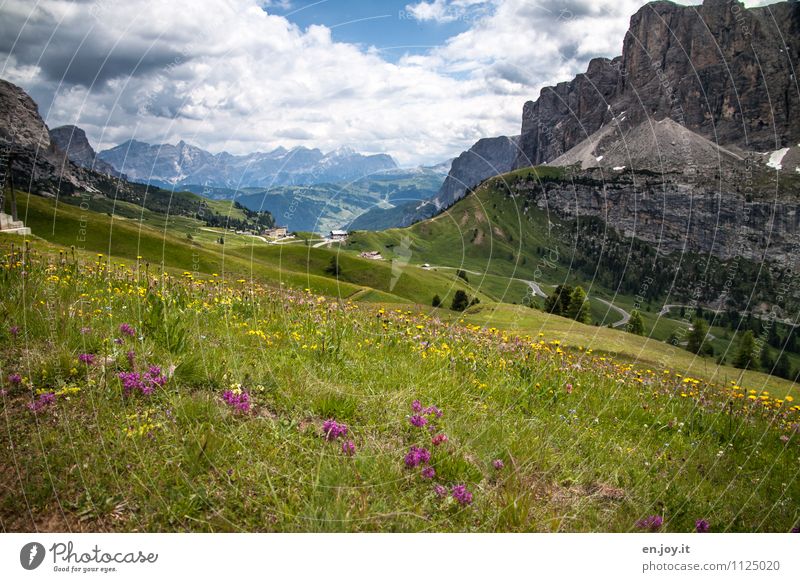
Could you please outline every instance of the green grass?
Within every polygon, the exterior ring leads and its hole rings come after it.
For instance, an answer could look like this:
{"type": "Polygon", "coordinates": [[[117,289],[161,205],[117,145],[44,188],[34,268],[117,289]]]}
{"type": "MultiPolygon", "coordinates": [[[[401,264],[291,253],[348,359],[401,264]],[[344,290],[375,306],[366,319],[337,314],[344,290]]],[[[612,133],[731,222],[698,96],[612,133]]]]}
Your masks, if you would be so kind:
{"type": "Polygon", "coordinates": [[[771,383],[766,401],[747,399],[748,389],[762,390],[763,375],[746,375],[740,389],[718,382],[704,383],[685,352],[609,329],[581,325],[519,306],[479,304],[460,316],[443,309],[425,313],[407,305],[357,305],[298,290],[280,290],[260,284],[164,278],[132,265],[59,258],[57,244],[34,242],[28,253],[10,256],[9,237],[0,237],[4,252],[0,283],[5,318],[0,333],[0,375],[4,446],[0,448],[0,466],[7,477],[0,492],[0,524],[8,531],[631,531],[644,515],[664,515],[666,531],[692,531],[696,519],[709,519],[713,531],[787,531],[798,522],[797,408],[787,401],[783,383],[771,383]],[[119,372],[144,372],[156,364],[169,379],[151,394],[123,394],[119,372]],[[408,421],[414,399],[443,410],[442,418],[428,417],[449,440],[433,448],[429,431],[415,428],[408,421]],[[429,482],[403,463],[410,446],[427,446],[437,476],[429,482]],[[342,455],[341,442],[322,439],[321,425],[329,417],[347,425],[357,453],[342,455]],[[434,483],[447,488],[463,483],[474,496],[471,506],[436,497],[434,483]],[[250,394],[250,411],[239,413],[221,399],[230,388],[250,394]],[[643,351],[638,364],[612,354],[623,344],[643,351]],[[647,358],[665,349],[671,359],[667,375],[647,358]],[[27,407],[43,393],[56,393],[55,401],[34,413],[27,407]],[[597,337],[596,353],[587,353],[583,339],[597,337]],[[122,322],[137,328],[133,337],[120,332],[122,322]],[[96,356],[90,366],[78,361],[83,352],[96,356]],[[8,381],[13,373],[22,376],[21,384],[8,381]],[[505,463],[499,471],[491,466],[496,458],[505,463]]]}

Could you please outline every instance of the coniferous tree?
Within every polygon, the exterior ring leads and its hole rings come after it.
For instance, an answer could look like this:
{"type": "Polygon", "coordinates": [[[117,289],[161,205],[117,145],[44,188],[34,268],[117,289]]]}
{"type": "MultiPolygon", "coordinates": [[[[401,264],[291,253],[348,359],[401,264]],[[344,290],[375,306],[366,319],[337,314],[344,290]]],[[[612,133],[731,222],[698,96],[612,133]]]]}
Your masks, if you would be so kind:
{"type": "Polygon", "coordinates": [[[630,319],[627,325],[627,331],[634,334],[639,335],[644,335],[644,323],[639,310],[633,310],[631,313],[630,319]]]}
{"type": "Polygon", "coordinates": [[[569,304],[566,315],[570,318],[582,323],[586,324],[590,323],[590,306],[585,292],[581,286],[577,286],[572,292],[570,296],[569,304]]]}
{"type": "Polygon", "coordinates": [[[752,368],[756,357],[755,351],[756,349],[754,337],[752,331],[748,330],[741,336],[738,349],[733,361],[733,365],[738,368],[743,369],[752,368]]]}
{"type": "Polygon", "coordinates": [[[457,290],[454,295],[451,304],[451,310],[456,311],[464,311],[469,305],[469,298],[467,294],[464,290],[457,290]]]}

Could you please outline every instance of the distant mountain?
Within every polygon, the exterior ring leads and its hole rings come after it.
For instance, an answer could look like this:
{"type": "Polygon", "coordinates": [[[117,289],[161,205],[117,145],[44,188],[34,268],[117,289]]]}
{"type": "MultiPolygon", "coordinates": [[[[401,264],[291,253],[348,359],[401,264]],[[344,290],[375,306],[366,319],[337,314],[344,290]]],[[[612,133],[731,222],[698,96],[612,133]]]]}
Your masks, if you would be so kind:
{"type": "Polygon", "coordinates": [[[58,148],[65,152],[70,160],[81,167],[94,170],[101,173],[112,176],[121,176],[112,166],[103,160],[98,159],[94,150],[89,142],[84,130],[73,125],[65,125],[49,130],[50,139],[58,148]]]}
{"type": "Polygon", "coordinates": [[[130,140],[113,148],[99,152],[98,157],[135,181],[167,187],[202,184],[211,187],[231,188],[252,187],[268,187],[286,185],[309,185],[350,181],[374,174],[397,169],[395,161],[387,154],[363,155],[349,148],[340,148],[327,154],[319,150],[300,147],[289,150],[281,147],[266,153],[259,152],[243,155],[233,155],[226,152],[214,154],[180,140],[176,145],[167,144],[154,145],[134,140],[130,140]]]}
{"type": "Polygon", "coordinates": [[[338,228],[353,229],[375,229],[396,227],[404,224],[405,208],[413,209],[436,194],[444,178],[440,167],[391,170],[377,173],[359,180],[334,183],[276,186],[269,188],[213,189],[201,186],[186,186],[189,190],[213,197],[232,198],[250,210],[269,210],[280,224],[299,231],[323,232],[338,228]]]}

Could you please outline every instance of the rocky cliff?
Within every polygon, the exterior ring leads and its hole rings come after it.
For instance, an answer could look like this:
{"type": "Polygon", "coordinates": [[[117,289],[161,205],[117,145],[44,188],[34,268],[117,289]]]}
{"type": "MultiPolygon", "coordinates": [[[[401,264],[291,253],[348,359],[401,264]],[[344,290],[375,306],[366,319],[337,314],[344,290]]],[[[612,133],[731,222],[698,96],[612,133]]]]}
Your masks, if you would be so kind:
{"type": "Polygon", "coordinates": [[[452,163],[447,177],[433,201],[437,210],[447,207],[457,200],[463,197],[466,192],[487,178],[510,171],[514,166],[519,154],[518,137],[511,137],[501,136],[499,137],[482,139],[477,142],[468,150],[460,154],[452,163]]]}
{"type": "Polygon", "coordinates": [[[800,141],[800,95],[793,63],[800,61],[800,2],[784,2],[748,9],[735,0],[707,0],[700,6],[683,6],[664,1],[651,2],[643,7],[631,18],[629,30],[624,39],[622,55],[613,59],[594,59],[586,72],[567,82],[543,89],[538,100],[526,103],[523,109],[519,156],[515,165],[521,167],[552,161],[622,114],[633,123],[668,117],[721,145],[735,145],[748,150],[774,150],[800,141]]]}
{"type": "Polygon", "coordinates": [[[59,149],[66,154],[70,161],[81,167],[94,170],[107,175],[116,176],[120,175],[111,165],[98,158],[87,137],[84,130],[73,125],[67,125],[49,130],[50,141],[59,149]]]}

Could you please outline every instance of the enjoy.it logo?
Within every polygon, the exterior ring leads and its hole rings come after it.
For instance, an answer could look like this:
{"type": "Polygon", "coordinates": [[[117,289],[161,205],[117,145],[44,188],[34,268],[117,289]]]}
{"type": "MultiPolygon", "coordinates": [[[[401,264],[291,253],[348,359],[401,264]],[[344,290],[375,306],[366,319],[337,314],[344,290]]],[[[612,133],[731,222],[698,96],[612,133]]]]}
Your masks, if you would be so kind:
{"type": "Polygon", "coordinates": [[[23,546],[20,552],[20,562],[23,568],[27,570],[33,570],[40,566],[45,557],[45,549],[43,545],[37,542],[30,542],[23,546]]]}

